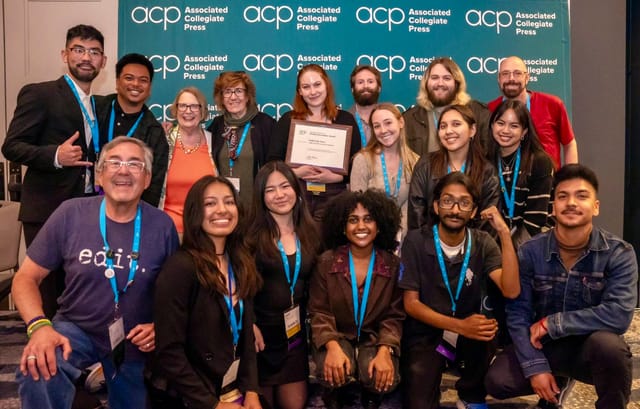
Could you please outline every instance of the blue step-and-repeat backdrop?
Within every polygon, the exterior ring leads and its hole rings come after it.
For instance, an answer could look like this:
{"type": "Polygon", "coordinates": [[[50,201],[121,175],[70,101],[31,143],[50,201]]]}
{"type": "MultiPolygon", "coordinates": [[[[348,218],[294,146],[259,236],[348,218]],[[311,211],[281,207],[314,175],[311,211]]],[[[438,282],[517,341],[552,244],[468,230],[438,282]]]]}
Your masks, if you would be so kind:
{"type": "Polygon", "coordinates": [[[257,86],[257,101],[261,110],[277,118],[290,109],[295,94],[296,75],[299,68],[309,63],[317,63],[326,69],[335,87],[337,102],[346,108],[352,105],[349,76],[355,64],[372,64],[381,71],[383,79],[382,101],[392,101],[405,110],[414,104],[422,74],[432,59],[441,56],[451,56],[463,70],[471,97],[486,102],[498,96],[497,73],[500,59],[516,54],[524,59],[530,70],[529,88],[559,95],[570,109],[571,96],[570,67],[570,36],[568,0],[531,0],[523,1],[501,0],[426,0],[364,1],[306,0],[290,1],[120,0],[119,5],[119,57],[132,51],[147,55],[155,65],[155,74],[152,95],[148,104],[158,119],[168,121],[170,105],[178,89],[189,85],[198,86],[208,97],[212,117],[218,113],[212,97],[213,83],[220,71],[243,70],[250,74],[257,86]]]}

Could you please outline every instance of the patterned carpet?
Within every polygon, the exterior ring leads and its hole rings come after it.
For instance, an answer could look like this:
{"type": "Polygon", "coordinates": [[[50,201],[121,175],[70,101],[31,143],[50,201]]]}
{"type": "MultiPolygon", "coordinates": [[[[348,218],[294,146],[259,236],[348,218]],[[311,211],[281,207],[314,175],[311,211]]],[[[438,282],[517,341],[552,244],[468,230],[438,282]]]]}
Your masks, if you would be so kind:
{"type": "MultiPolygon", "coordinates": [[[[0,311],[0,409],[20,409],[20,404],[17,394],[17,386],[14,381],[15,373],[23,346],[27,341],[24,325],[16,312],[0,311]]],[[[640,310],[636,310],[635,317],[629,330],[624,336],[630,345],[634,358],[634,376],[631,399],[628,409],[640,409],[640,310]]],[[[595,399],[595,393],[592,386],[579,383],[576,383],[565,409],[580,409],[593,408],[595,399]]],[[[534,395],[505,401],[488,400],[489,406],[495,409],[524,409],[532,407],[537,401],[534,395]]],[[[442,408],[455,408],[457,396],[453,387],[455,380],[454,375],[445,375],[442,384],[442,408]]],[[[317,386],[312,385],[308,407],[316,409],[324,408],[317,386]]],[[[399,409],[401,406],[399,392],[389,396],[382,405],[382,409],[399,409]]],[[[353,409],[359,408],[357,396],[353,395],[354,403],[353,409]]]]}

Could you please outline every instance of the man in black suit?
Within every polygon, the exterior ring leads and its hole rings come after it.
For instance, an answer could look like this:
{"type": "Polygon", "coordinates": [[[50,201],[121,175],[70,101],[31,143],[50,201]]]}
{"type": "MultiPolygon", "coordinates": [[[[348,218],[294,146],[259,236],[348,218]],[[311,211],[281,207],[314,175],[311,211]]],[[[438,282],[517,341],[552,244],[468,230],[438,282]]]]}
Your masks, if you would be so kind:
{"type": "MultiPolygon", "coordinates": [[[[19,218],[23,223],[26,245],[29,246],[44,223],[56,208],[66,199],[94,194],[93,179],[93,166],[100,143],[95,103],[90,94],[91,83],[106,63],[103,35],[93,26],[79,25],[68,29],[65,47],[61,52],[62,60],[68,67],[68,73],[56,80],[24,86],[19,93],[15,112],[2,147],[2,152],[7,159],[28,167],[22,186],[19,218]]],[[[58,270],[49,275],[41,284],[44,311],[47,316],[52,317],[57,309],[56,300],[64,288],[64,271],[58,270]]]]}
{"type": "Polygon", "coordinates": [[[144,141],[153,151],[153,164],[151,185],[144,192],[141,199],[154,206],[158,206],[168,164],[168,152],[169,148],[164,130],[161,125],[155,118],[145,103],[150,95],[154,71],[153,65],[144,55],[132,53],[120,58],[116,64],[116,93],[101,97],[95,97],[99,108],[98,115],[102,145],[121,135],[129,136],[144,141]]]}

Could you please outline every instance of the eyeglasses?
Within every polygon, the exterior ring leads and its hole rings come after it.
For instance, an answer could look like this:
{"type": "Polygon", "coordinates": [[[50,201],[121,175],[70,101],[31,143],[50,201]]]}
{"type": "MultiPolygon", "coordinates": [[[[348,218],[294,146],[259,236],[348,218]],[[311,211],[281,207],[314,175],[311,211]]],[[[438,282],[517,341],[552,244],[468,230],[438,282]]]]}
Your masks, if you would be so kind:
{"type": "Polygon", "coordinates": [[[459,210],[463,212],[469,212],[473,210],[475,206],[472,200],[466,199],[464,198],[456,201],[453,197],[448,196],[444,196],[438,200],[438,204],[439,208],[447,210],[451,210],[456,205],[458,205],[459,210]]]}
{"type": "Polygon", "coordinates": [[[513,70],[515,71],[501,71],[499,74],[500,78],[507,79],[511,77],[512,75],[515,79],[519,79],[523,77],[526,73],[522,71],[518,70],[513,70]]]}
{"type": "Polygon", "coordinates": [[[103,56],[104,52],[101,50],[97,48],[86,48],[78,46],[73,46],[75,47],[69,48],[69,52],[70,51],[76,55],[76,56],[81,57],[88,53],[90,57],[95,58],[103,56]]]}
{"type": "Polygon", "coordinates": [[[224,89],[222,93],[225,98],[228,98],[234,95],[240,98],[242,98],[245,94],[247,89],[243,88],[226,88],[228,89],[224,89]]]}
{"type": "Polygon", "coordinates": [[[177,106],[178,111],[183,112],[187,112],[185,111],[189,110],[193,112],[199,112],[201,108],[201,104],[192,104],[178,103],[177,106]]]}
{"type": "Polygon", "coordinates": [[[114,172],[118,171],[123,165],[126,166],[129,171],[133,174],[140,174],[145,168],[145,163],[143,162],[134,160],[130,161],[125,161],[114,159],[104,160],[104,167],[108,170],[114,172]]]}

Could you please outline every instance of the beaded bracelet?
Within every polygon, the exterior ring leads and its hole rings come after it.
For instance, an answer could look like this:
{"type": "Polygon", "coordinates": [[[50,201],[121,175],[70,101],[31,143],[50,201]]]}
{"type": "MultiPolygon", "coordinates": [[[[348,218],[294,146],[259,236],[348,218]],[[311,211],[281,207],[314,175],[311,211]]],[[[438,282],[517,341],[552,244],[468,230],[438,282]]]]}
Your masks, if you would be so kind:
{"type": "Polygon", "coordinates": [[[52,325],[51,321],[45,318],[37,321],[33,323],[29,326],[27,330],[27,334],[28,338],[32,338],[31,337],[36,330],[42,327],[47,326],[52,326],[52,325]]]}
{"type": "Polygon", "coordinates": [[[37,321],[42,320],[40,319],[45,319],[47,318],[43,315],[39,315],[33,318],[26,324],[27,328],[31,326],[31,325],[37,321]]]}

